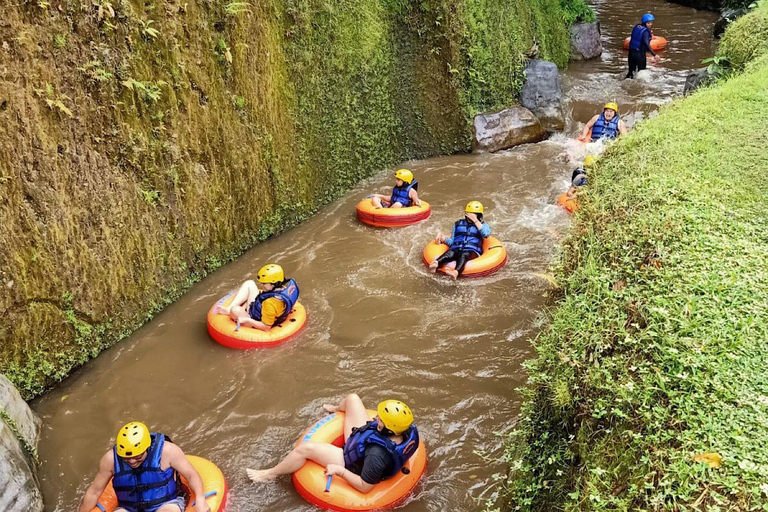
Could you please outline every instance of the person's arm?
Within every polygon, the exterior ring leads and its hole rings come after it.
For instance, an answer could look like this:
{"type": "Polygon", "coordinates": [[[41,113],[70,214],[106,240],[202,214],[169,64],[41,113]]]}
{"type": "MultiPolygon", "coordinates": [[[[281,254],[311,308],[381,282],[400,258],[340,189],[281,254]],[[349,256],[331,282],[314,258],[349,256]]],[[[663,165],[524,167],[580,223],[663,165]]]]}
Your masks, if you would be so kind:
{"type": "Polygon", "coordinates": [[[449,246],[453,244],[454,239],[455,235],[455,230],[456,228],[455,223],[452,229],[451,235],[449,238],[445,238],[443,242],[445,244],[449,246]]]}
{"type": "Polygon", "coordinates": [[[409,196],[415,205],[420,207],[421,203],[418,197],[418,193],[415,189],[411,189],[409,192],[409,196]]]}
{"type": "Polygon", "coordinates": [[[582,132],[581,137],[584,138],[588,137],[590,131],[599,117],[599,114],[594,116],[590,120],[585,126],[582,132]]]}
{"type": "Polygon", "coordinates": [[[491,235],[491,230],[488,224],[484,223],[481,223],[480,229],[480,233],[483,238],[487,238],[491,235]]]}
{"type": "Polygon", "coordinates": [[[163,447],[163,456],[167,456],[170,467],[183,476],[187,481],[190,488],[195,495],[196,503],[195,508],[195,512],[211,512],[204,495],[205,494],[202,480],[195,469],[188,460],[181,449],[173,443],[165,443],[163,447]]]}
{"type": "Polygon", "coordinates": [[[99,498],[107,486],[114,473],[113,451],[109,450],[101,459],[99,465],[99,471],[80,502],[79,512],[90,512],[96,505],[99,498]]]}
{"type": "Polygon", "coordinates": [[[618,126],[619,134],[621,135],[625,135],[628,131],[626,124],[621,120],[619,120],[618,126]]]}
{"type": "Polygon", "coordinates": [[[329,464],[325,471],[326,475],[338,475],[346,481],[353,487],[360,492],[365,494],[366,493],[373,489],[374,485],[366,482],[362,478],[362,477],[348,470],[341,465],[333,464],[329,464]]]}
{"type": "Polygon", "coordinates": [[[644,51],[648,52],[652,54],[656,60],[658,60],[658,56],[652,48],[651,45],[652,34],[650,30],[646,30],[643,34],[642,46],[644,47],[644,51]]]}

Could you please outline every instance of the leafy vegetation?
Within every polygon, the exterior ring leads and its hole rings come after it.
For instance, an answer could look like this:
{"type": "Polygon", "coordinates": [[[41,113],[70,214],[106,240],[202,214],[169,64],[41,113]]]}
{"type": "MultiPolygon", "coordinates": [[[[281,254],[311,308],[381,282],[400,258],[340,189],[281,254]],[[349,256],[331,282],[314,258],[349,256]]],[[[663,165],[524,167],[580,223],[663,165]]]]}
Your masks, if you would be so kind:
{"type": "Polygon", "coordinates": [[[768,2],[762,1],[746,14],[733,22],[728,28],[722,38],[717,53],[717,57],[727,60],[734,69],[741,70],[750,62],[768,51],[768,2]]]}

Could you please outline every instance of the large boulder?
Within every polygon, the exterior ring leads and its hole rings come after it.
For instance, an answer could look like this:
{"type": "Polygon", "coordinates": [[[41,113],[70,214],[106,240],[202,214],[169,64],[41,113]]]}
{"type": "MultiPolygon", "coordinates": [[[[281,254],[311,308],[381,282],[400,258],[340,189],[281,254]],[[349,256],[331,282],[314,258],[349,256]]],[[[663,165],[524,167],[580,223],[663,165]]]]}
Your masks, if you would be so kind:
{"type": "Polygon", "coordinates": [[[499,112],[479,115],[474,117],[474,130],[473,151],[478,152],[494,152],[522,144],[541,141],[546,137],[546,132],[537,117],[529,110],[521,106],[516,106],[499,112]]]}
{"type": "Polygon", "coordinates": [[[693,72],[687,76],[684,88],[684,96],[689,94],[701,86],[701,85],[706,84],[710,77],[709,73],[707,68],[702,68],[698,70],[693,72]]]}
{"type": "Polygon", "coordinates": [[[602,47],[601,34],[599,22],[593,22],[591,23],[579,23],[573,24],[570,28],[571,54],[571,59],[576,60],[587,60],[599,57],[602,53],[602,47]]]}
{"type": "Polygon", "coordinates": [[[11,382],[0,374],[0,507],[3,512],[43,512],[43,500],[37,481],[35,463],[29,450],[36,450],[40,429],[40,420],[34,415],[11,382]]]}
{"type": "Polygon", "coordinates": [[[525,71],[527,79],[521,93],[521,105],[531,111],[539,120],[544,129],[551,132],[563,130],[565,122],[565,115],[563,105],[563,95],[560,83],[559,71],[554,63],[542,60],[534,60],[529,63],[525,71]]]}
{"type": "Polygon", "coordinates": [[[716,22],[714,26],[713,33],[714,37],[719,39],[722,35],[729,24],[747,12],[747,9],[742,8],[740,9],[727,9],[722,12],[720,18],[716,22]]]}

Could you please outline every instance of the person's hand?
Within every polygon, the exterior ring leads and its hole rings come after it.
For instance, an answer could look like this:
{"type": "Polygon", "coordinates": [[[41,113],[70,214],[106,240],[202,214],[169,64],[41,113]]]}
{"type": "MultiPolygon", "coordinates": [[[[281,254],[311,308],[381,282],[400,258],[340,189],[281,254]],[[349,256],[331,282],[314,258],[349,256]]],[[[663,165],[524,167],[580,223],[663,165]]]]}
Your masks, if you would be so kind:
{"type": "Polygon", "coordinates": [[[654,55],[654,62],[657,64],[661,63],[660,62],[660,56],[657,54],[658,55],[654,55]]]}
{"type": "Polygon", "coordinates": [[[211,510],[207,503],[207,500],[203,497],[197,497],[197,502],[195,506],[195,512],[211,512],[211,510]]]}
{"type": "Polygon", "coordinates": [[[325,473],[327,476],[338,475],[342,476],[346,471],[345,467],[337,464],[329,464],[325,469],[325,473]]]}
{"type": "Polygon", "coordinates": [[[440,233],[435,239],[435,243],[439,244],[443,244],[444,243],[446,238],[444,234],[440,233]]]}
{"type": "Polygon", "coordinates": [[[475,223],[478,221],[477,215],[474,213],[469,213],[469,212],[465,214],[465,216],[470,222],[475,223]]]}

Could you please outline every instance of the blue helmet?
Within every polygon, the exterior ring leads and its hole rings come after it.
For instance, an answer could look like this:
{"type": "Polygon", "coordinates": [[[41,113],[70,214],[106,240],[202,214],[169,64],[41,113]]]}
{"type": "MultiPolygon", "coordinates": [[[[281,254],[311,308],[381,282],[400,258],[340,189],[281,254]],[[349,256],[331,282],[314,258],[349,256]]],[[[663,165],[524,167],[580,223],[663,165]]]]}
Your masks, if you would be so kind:
{"type": "Polygon", "coordinates": [[[642,16],[641,23],[644,24],[650,21],[654,21],[656,19],[655,18],[652,14],[648,13],[642,16]]]}

